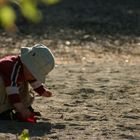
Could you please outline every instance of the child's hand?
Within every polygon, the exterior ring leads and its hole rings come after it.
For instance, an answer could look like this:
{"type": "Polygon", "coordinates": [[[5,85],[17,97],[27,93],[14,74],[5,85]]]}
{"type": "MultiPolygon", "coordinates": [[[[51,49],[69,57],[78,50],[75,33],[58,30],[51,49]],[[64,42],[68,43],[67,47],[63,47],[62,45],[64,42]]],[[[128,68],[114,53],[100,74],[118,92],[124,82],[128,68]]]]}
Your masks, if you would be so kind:
{"type": "Polygon", "coordinates": [[[52,96],[52,92],[47,89],[47,90],[43,92],[42,96],[47,97],[51,97],[52,96]]]}
{"type": "Polygon", "coordinates": [[[36,119],[33,113],[28,117],[24,118],[23,115],[22,116],[19,112],[17,115],[18,122],[19,121],[23,122],[36,123],[37,120],[36,119]]]}
{"type": "Polygon", "coordinates": [[[17,113],[16,116],[17,114],[17,119],[20,121],[25,122],[36,123],[36,119],[34,115],[35,114],[31,112],[28,108],[24,107],[24,106],[21,102],[19,103],[14,104],[15,110],[16,108],[17,113]]]}
{"type": "Polygon", "coordinates": [[[24,106],[21,102],[19,103],[14,104],[14,106],[17,112],[19,112],[22,116],[23,118],[27,118],[32,115],[32,113],[28,108],[24,107],[24,106]]]}
{"type": "Polygon", "coordinates": [[[20,112],[23,118],[27,118],[31,116],[32,114],[31,110],[30,112],[29,109],[26,109],[26,108],[20,111],[20,112]]]}

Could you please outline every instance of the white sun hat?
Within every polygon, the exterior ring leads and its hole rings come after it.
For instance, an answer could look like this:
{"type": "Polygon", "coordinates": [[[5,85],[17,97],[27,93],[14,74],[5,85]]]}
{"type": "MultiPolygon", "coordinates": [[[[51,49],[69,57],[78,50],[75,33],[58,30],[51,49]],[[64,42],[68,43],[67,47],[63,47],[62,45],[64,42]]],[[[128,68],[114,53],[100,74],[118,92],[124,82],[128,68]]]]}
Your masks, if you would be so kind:
{"type": "Polygon", "coordinates": [[[54,68],[55,64],[54,56],[53,55],[49,48],[48,48],[44,45],[40,44],[36,44],[36,45],[30,48],[27,47],[21,48],[21,60],[22,62],[28,69],[33,75],[35,78],[43,83],[45,82],[45,76],[54,68]]]}

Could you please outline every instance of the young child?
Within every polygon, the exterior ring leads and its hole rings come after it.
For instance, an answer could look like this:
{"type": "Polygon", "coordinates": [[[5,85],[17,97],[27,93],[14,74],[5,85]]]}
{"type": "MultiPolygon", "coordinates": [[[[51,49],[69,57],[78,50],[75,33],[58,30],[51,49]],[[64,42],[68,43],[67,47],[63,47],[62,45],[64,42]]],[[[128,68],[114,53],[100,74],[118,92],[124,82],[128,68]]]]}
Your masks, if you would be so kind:
{"type": "Polygon", "coordinates": [[[21,121],[34,122],[36,121],[34,115],[31,105],[33,101],[34,97],[33,99],[31,92],[29,91],[29,87],[28,85],[29,83],[34,90],[36,92],[41,96],[47,97],[51,97],[52,96],[52,92],[45,88],[43,84],[41,84],[45,82],[45,75],[46,75],[54,68],[55,64],[54,57],[50,50],[44,45],[40,44],[38,44],[30,48],[21,48],[21,55],[15,56],[7,56],[1,59],[0,60],[0,119],[8,120],[11,119],[15,119],[21,121]]]}

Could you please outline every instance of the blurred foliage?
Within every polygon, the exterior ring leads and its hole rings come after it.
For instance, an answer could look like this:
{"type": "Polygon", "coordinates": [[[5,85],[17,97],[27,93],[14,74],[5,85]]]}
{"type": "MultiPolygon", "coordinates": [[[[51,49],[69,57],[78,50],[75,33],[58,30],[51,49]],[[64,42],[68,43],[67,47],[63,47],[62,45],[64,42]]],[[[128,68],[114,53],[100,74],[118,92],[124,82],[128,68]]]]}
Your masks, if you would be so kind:
{"type": "Polygon", "coordinates": [[[17,30],[15,29],[17,28],[15,23],[17,19],[16,11],[15,10],[12,6],[12,4],[16,4],[19,7],[20,11],[25,18],[30,21],[35,22],[39,22],[42,18],[42,14],[39,8],[38,7],[39,4],[41,3],[47,5],[51,5],[56,4],[61,0],[0,0],[0,25],[7,30],[13,31],[17,30]]]}

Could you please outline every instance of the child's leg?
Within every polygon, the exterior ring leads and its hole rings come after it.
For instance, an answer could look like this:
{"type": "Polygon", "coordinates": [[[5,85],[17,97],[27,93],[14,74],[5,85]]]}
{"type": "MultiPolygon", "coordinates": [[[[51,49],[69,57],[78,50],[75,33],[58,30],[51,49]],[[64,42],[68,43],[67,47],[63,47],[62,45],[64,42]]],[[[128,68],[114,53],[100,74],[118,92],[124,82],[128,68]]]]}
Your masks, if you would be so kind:
{"type": "MultiPolygon", "coordinates": [[[[12,112],[13,108],[8,101],[7,95],[3,81],[1,75],[0,77],[0,121],[1,119],[4,120],[10,120],[17,119],[14,117],[16,117],[13,111],[12,112]]],[[[29,90],[29,87],[27,82],[23,84],[22,84],[20,88],[19,89],[20,94],[21,98],[21,100],[26,107],[32,106],[31,105],[33,102],[34,97],[33,96],[29,90]]]]}
{"type": "Polygon", "coordinates": [[[1,113],[8,110],[12,109],[12,107],[9,103],[7,98],[7,94],[5,88],[2,77],[0,75],[0,113],[1,113]]]}
{"type": "MultiPolygon", "coordinates": [[[[34,98],[34,96],[32,92],[30,91],[29,86],[27,82],[26,82],[22,84],[19,89],[20,95],[21,100],[26,107],[28,107],[32,105],[34,98]]],[[[7,95],[3,81],[1,75],[0,78],[0,113],[4,112],[5,111],[9,110],[13,108],[9,103],[8,100],[7,95]]]]}

